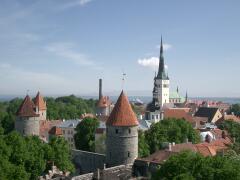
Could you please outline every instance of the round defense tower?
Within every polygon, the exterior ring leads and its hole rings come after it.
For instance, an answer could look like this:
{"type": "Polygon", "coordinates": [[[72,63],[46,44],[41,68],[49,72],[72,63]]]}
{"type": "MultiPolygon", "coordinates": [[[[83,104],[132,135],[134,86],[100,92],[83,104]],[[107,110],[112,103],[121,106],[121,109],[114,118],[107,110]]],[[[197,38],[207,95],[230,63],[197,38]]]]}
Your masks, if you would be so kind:
{"type": "Polygon", "coordinates": [[[118,99],[116,104],[106,124],[107,125],[106,144],[106,162],[108,167],[116,166],[123,164],[130,164],[134,162],[138,155],[138,122],[136,117],[129,103],[127,98],[123,92],[122,92],[118,99]]]}
{"type": "Polygon", "coordinates": [[[30,97],[27,95],[24,100],[19,109],[17,113],[17,117],[15,123],[15,129],[20,133],[23,135],[39,135],[40,124],[39,123],[39,114],[36,114],[36,107],[30,97]]]}
{"type": "Polygon", "coordinates": [[[23,135],[39,135],[40,124],[39,121],[39,117],[17,117],[15,124],[15,129],[20,133],[23,135]]]}

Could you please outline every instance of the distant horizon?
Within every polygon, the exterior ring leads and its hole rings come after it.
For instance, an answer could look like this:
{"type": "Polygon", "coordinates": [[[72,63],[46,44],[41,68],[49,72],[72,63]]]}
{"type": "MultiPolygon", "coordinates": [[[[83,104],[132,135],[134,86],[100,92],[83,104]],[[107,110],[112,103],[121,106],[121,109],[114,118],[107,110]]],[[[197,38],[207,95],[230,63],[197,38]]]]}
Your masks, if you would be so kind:
{"type": "MultiPolygon", "coordinates": [[[[191,100],[203,100],[216,101],[220,101],[232,104],[240,103],[240,97],[187,97],[191,100]]],[[[68,94],[62,94],[56,95],[56,94],[54,95],[42,95],[45,97],[51,97],[56,98],[60,97],[73,95],[77,97],[80,97],[84,99],[90,99],[90,98],[94,99],[98,99],[98,95],[86,95],[68,94]]],[[[143,96],[139,95],[135,96],[136,95],[128,95],[129,100],[131,101],[135,99],[135,98],[139,98],[141,100],[145,103],[147,103],[151,101],[152,97],[151,95],[147,95],[143,96]]],[[[26,94],[24,95],[0,95],[0,101],[9,101],[15,98],[23,98],[27,95],[26,94]]],[[[116,101],[119,95],[109,95],[110,99],[114,102],[116,101]]],[[[35,95],[30,94],[30,97],[35,97],[36,93],[35,95]]],[[[105,95],[107,95],[106,93],[105,95]]]]}

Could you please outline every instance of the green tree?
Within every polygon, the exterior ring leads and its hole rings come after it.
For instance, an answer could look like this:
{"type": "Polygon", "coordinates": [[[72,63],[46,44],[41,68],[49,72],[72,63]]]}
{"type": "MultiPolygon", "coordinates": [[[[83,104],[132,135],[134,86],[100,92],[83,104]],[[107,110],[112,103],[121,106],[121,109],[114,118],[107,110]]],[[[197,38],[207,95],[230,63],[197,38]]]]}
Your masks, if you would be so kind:
{"type": "Polygon", "coordinates": [[[143,131],[139,130],[138,133],[138,156],[141,157],[145,157],[149,155],[150,153],[149,146],[146,140],[145,135],[143,131]]]}
{"type": "Polygon", "coordinates": [[[49,143],[49,148],[45,151],[47,151],[46,157],[47,156],[48,161],[52,162],[60,169],[64,171],[67,171],[74,172],[74,167],[71,161],[70,150],[67,141],[62,137],[53,137],[49,143]]]}
{"type": "Polygon", "coordinates": [[[230,108],[230,112],[234,112],[235,115],[240,116],[240,104],[233,104],[230,108]]]}
{"type": "Polygon", "coordinates": [[[225,121],[219,125],[219,128],[223,130],[226,130],[232,138],[235,138],[235,141],[238,143],[240,143],[240,124],[236,122],[230,120],[226,120],[228,121],[225,121]]]}
{"type": "Polygon", "coordinates": [[[38,179],[38,176],[50,169],[50,162],[54,162],[55,164],[60,170],[73,172],[74,170],[73,164],[71,162],[71,158],[67,142],[62,138],[55,138],[48,144],[43,142],[36,136],[31,136],[23,137],[18,133],[14,131],[8,134],[3,134],[2,128],[0,128],[0,179],[29,179],[33,180],[38,179]]]}
{"type": "Polygon", "coordinates": [[[95,108],[97,100],[89,99],[84,99],[77,97],[73,95],[69,95],[71,96],[66,96],[55,98],[57,99],[51,98],[46,98],[48,110],[47,108],[47,118],[50,119],[74,119],[78,118],[84,113],[95,113],[95,108]]]}
{"type": "Polygon", "coordinates": [[[76,148],[79,149],[87,151],[91,151],[94,152],[95,148],[95,132],[97,128],[99,125],[99,121],[95,118],[85,118],[77,125],[76,129],[76,133],[74,137],[75,143],[76,148]]]}
{"type": "Polygon", "coordinates": [[[169,119],[165,119],[157,123],[152,124],[149,130],[145,131],[145,137],[150,149],[150,153],[156,152],[155,151],[163,148],[163,143],[166,142],[184,143],[187,139],[193,143],[197,143],[200,141],[200,137],[198,133],[193,129],[191,124],[183,119],[177,119],[171,118],[169,119]]]}
{"type": "Polygon", "coordinates": [[[205,157],[197,153],[192,152],[188,151],[184,151],[176,155],[171,156],[160,168],[157,173],[153,175],[152,179],[158,179],[156,180],[166,179],[194,179],[203,180],[207,179],[212,180],[223,180],[227,179],[231,180],[240,179],[240,162],[239,158],[230,158],[225,156],[205,157]]]}

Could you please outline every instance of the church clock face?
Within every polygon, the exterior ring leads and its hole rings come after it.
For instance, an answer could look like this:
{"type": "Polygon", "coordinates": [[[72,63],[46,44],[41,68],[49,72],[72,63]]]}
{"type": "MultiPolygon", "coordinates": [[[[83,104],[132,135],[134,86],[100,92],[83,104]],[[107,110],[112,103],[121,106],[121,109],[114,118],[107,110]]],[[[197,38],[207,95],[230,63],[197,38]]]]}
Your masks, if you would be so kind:
{"type": "Polygon", "coordinates": [[[165,88],[168,88],[168,84],[163,84],[164,89],[165,88]]]}

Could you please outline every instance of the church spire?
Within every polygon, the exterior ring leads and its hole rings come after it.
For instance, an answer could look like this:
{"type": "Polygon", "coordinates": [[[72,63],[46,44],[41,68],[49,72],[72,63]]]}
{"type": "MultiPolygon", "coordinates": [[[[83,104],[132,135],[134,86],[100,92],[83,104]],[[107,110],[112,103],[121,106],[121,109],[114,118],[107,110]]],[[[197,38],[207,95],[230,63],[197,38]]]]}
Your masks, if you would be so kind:
{"type": "Polygon", "coordinates": [[[166,74],[165,69],[164,65],[165,67],[164,62],[163,52],[163,48],[162,35],[161,37],[160,51],[159,64],[158,73],[157,78],[162,79],[168,79],[168,78],[166,74]]]}
{"type": "Polygon", "coordinates": [[[186,90],[185,100],[187,103],[188,99],[188,94],[186,90]]]}

